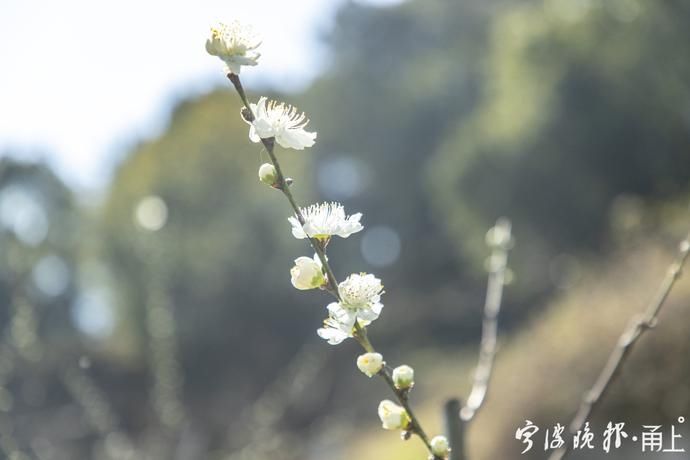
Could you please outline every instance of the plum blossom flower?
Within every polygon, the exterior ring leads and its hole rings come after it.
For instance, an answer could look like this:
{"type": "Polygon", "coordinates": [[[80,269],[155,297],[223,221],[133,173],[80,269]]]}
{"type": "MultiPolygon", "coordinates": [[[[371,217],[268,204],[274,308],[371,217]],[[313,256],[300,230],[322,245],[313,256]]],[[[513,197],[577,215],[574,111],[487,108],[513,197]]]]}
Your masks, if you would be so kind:
{"type": "Polygon", "coordinates": [[[354,323],[350,324],[340,322],[337,318],[330,316],[324,320],[324,327],[317,330],[317,334],[331,345],[335,345],[339,344],[346,339],[353,336],[353,329],[354,323]]]}
{"type": "Polygon", "coordinates": [[[352,274],[339,284],[338,289],[340,296],[340,302],[333,303],[338,306],[329,307],[329,311],[335,311],[341,315],[353,316],[360,320],[361,325],[367,325],[377,319],[382,311],[383,305],[380,301],[383,290],[383,286],[380,279],[371,274],[362,273],[358,274],[352,274]]]}
{"type": "Polygon", "coordinates": [[[249,26],[236,21],[233,21],[228,24],[219,22],[212,26],[210,30],[210,35],[205,44],[206,49],[209,54],[220,58],[226,65],[226,69],[228,73],[239,74],[242,66],[257,66],[260,55],[256,50],[260,45],[261,41],[253,29],[249,26]]]}
{"type": "Polygon", "coordinates": [[[298,239],[303,239],[309,237],[315,238],[323,242],[328,242],[333,235],[335,235],[346,238],[352,234],[360,231],[364,228],[360,222],[362,214],[357,213],[350,216],[346,216],[343,206],[337,202],[325,203],[311,205],[307,208],[301,208],[300,210],[305,220],[304,226],[301,224],[297,217],[289,217],[288,219],[292,226],[292,230],[293,236],[298,239]]]}
{"type": "Polygon", "coordinates": [[[352,274],[339,284],[339,290],[341,298],[341,302],[345,307],[353,309],[371,309],[380,311],[383,306],[380,303],[380,296],[383,291],[383,286],[380,279],[376,278],[373,274],[360,273],[358,274],[352,274]]]}
{"type": "Polygon", "coordinates": [[[290,271],[292,284],[296,289],[303,290],[308,290],[318,288],[326,284],[326,278],[323,272],[322,264],[318,256],[315,254],[313,258],[305,257],[300,257],[295,260],[295,264],[290,271]]]}
{"type": "Polygon", "coordinates": [[[378,407],[378,414],[384,429],[389,430],[406,429],[410,423],[410,418],[405,409],[402,407],[389,400],[382,400],[378,407]]]}
{"type": "Polygon", "coordinates": [[[359,356],[356,361],[358,369],[370,378],[380,372],[384,365],[383,358],[380,353],[366,353],[359,356]]]}
{"type": "Polygon", "coordinates": [[[263,139],[274,138],[282,147],[300,150],[314,145],[318,133],[305,131],[305,128],[309,121],[304,113],[300,112],[293,106],[278,101],[270,101],[265,97],[261,97],[256,104],[250,104],[253,120],[244,119],[250,124],[249,139],[256,144],[263,139]]]}
{"type": "Polygon", "coordinates": [[[383,291],[383,286],[380,280],[373,275],[363,273],[359,274],[353,274],[337,285],[340,296],[340,302],[333,302],[326,307],[330,315],[324,322],[324,327],[317,331],[318,335],[327,340],[331,344],[338,344],[347,338],[353,336],[353,329],[355,325],[366,326],[378,318],[384,305],[380,302],[380,297],[383,291]]]}

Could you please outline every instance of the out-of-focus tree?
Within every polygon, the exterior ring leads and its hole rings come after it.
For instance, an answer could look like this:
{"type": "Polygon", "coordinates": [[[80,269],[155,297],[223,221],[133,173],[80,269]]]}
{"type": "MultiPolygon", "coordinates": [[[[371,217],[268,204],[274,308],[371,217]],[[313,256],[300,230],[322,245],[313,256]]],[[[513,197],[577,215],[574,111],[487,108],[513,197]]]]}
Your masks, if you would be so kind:
{"type": "Polygon", "coordinates": [[[80,220],[77,206],[72,193],[47,165],[19,162],[9,155],[0,160],[0,438],[0,456],[8,458],[22,458],[33,443],[65,442],[55,451],[81,457],[86,452],[68,445],[63,427],[72,426],[71,440],[89,435],[78,412],[56,413],[56,407],[63,407],[71,401],[61,380],[61,370],[68,366],[76,366],[83,346],[73,324],[73,305],[77,297],[79,245],[78,231],[80,220]],[[45,420],[52,417],[56,425],[45,424],[45,420]]]}
{"type": "Polygon", "coordinates": [[[75,295],[76,271],[78,240],[75,230],[78,226],[78,211],[71,192],[52,172],[46,165],[23,163],[7,157],[0,160],[0,274],[1,285],[0,289],[2,324],[10,323],[14,299],[24,299],[41,311],[50,327],[42,331],[55,339],[71,334],[70,307],[75,295]]]}
{"type": "Polygon", "coordinates": [[[437,198],[433,202],[438,215],[445,215],[447,228],[460,252],[478,262],[482,228],[498,214],[511,215],[519,242],[514,259],[522,290],[541,293],[548,288],[556,254],[585,250],[591,253],[605,249],[610,238],[610,211],[616,197],[624,194],[652,202],[672,199],[686,193],[690,171],[690,127],[688,105],[690,98],[690,62],[685,58],[690,50],[690,7],[686,2],[670,0],[652,3],[633,0],[598,2],[551,0],[506,6],[491,25],[491,42],[484,64],[485,77],[479,106],[470,120],[461,120],[434,158],[428,177],[437,198]]]}
{"type": "MultiPolygon", "coordinates": [[[[257,169],[268,158],[259,145],[248,142],[248,126],[241,120],[239,100],[228,91],[217,91],[194,101],[183,102],[174,110],[168,129],[158,138],[138,145],[119,167],[107,199],[102,220],[103,250],[115,283],[119,309],[123,312],[119,336],[130,341],[141,362],[146,362],[148,346],[154,360],[173,360],[170,368],[152,368],[152,373],[174,373],[164,385],[180,385],[173,380],[184,375],[185,402],[192,412],[188,416],[208,422],[202,431],[210,433],[241,435],[243,421],[237,416],[287,364],[300,345],[314,336],[324,311],[297,299],[290,284],[289,269],[303,248],[292,237],[288,221],[289,209],[276,193],[258,180],[257,169]],[[175,344],[168,346],[159,339],[175,332],[175,344]],[[174,358],[158,355],[177,354],[180,365],[175,370],[174,358]]],[[[306,202],[311,190],[308,171],[311,152],[278,151],[295,182],[294,190],[301,202],[306,202]]]]}

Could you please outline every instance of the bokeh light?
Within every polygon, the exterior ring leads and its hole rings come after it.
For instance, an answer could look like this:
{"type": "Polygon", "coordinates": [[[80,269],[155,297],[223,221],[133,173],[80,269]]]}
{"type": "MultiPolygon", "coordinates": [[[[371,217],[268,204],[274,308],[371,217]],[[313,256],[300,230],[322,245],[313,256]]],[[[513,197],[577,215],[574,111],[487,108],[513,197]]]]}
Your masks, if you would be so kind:
{"type": "Polygon", "coordinates": [[[158,231],[165,225],[168,217],[168,210],[164,201],[159,196],[149,196],[142,199],[137,205],[135,211],[135,222],[142,228],[149,231],[158,231]]]}
{"type": "Polygon", "coordinates": [[[366,262],[375,267],[383,267],[391,265],[397,261],[400,255],[401,249],[401,240],[399,235],[395,230],[390,227],[384,226],[374,226],[365,231],[361,243],[361,253],[366,262]]]}

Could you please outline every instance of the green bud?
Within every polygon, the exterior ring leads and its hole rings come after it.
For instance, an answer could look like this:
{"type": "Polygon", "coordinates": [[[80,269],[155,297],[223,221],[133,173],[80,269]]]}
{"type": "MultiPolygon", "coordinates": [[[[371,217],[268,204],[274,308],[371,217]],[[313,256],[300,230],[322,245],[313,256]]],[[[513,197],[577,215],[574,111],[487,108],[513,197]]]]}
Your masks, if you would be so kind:
{"type": "Polygon", "coordinates": [[[265,163],[260,166],[258,173],[259,180],[264,183],[272,187],[276,187],[278,178],[277,173],[275,167],[269,163],[265,163]]]}

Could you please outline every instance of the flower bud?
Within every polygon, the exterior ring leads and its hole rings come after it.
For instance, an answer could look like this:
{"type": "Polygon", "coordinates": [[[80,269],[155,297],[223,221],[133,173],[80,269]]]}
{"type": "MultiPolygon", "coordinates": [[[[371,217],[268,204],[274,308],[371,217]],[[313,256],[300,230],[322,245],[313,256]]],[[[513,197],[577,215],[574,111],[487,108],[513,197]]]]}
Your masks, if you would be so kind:
{"type": "Polygon", "coordinates": [[[265,163],[260,166],[258,173],[259,180],[264,183],[270,186],[275,187],[277,184],[277,173],[275,167],[269,163],[265,163]]]}
{"type": "Polygon", "coordinates": [[[323,273],[321,263],[316,255],[313,259],[308,257],[300,257],[295,260],[295,265],[290,271],[291,277],[291,281],[294,287],[300,290],[306,290],[318,288],[326,284],[326,279],[323,273]]]}
{"type": "Polygon", "coordinates": [[[383,428],[389,430],[406,429],[410,423],[410,419],[405,409],[402,407],[389,400],[382,400],[378,407],[378,414],[382,424],[383,428]]]}
{"type": "Polygon", "coordinates": [[[431,452],[436,456],[442,458],[446,458],[450,452],[449,443],[445,436],[438,435],[433,438],[430,442],[431,448],[431,452]]]}
{"type": "Polygon", "coordinates": [[[382,369],[384,364],[382,355],[378,353],[366,353],[361,355],[357,359],[357,366],[361,372],[362,372],[370,378],[376,374],[382,369]]]}
{"type": "Polygon", "coordinates": [[[396,367],[393,371],[392,377],[396,388],[399,389],[407,389],[411,388],[414,384],[414,371],[411,367],[406,365],[401,365],[403,366],[396,367]]]}

